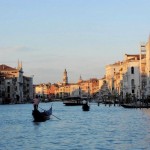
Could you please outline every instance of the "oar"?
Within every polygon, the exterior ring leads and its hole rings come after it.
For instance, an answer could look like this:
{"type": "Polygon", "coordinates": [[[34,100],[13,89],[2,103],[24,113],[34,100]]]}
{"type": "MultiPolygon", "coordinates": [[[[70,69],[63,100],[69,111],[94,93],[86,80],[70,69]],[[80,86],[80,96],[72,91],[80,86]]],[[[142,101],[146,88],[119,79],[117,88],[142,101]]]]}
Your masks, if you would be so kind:
{"type": "MultiPolygon", "coordinates": [[[[53,116],[60,120],[61,120],[61,119],[52,114],[51,115],[53,116]]],[[[45,111],[47,110],[42,109],[44,108],[38,107],[41,109],[45,111]]]]}
{"type": "Polygon", "coordinates": [[[61,120],[61,119],[52,114],[52,116],[56,117],[57,119],[61,120]]]}
{"type": "Polygon", "coordinates": [[[46,110],[40,107],[39,108],[41,109],[45,111],[46,111],[46,110]]]}

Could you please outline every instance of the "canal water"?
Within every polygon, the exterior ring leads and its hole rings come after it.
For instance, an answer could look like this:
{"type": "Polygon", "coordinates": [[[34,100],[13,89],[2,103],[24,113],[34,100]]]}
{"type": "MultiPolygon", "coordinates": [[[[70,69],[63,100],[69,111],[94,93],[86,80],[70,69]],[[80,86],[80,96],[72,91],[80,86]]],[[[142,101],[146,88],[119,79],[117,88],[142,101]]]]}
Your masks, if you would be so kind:
{"type": "MultiPolygon", "coordinates": [[[[81,106],[64,106],[62,102],[53,102],[53,114],[61,119],[57,119],[54,115],[50,120],[41,123],[37,123],[33,122],[32,114],[32,104],[3,105],[0,105],[0,150],[150,150],[150,109],[127,109],[117,106],[108,106],[102,105],[98,106],[94,103],[90,105],[91,108],[89,112],[83,112],[81,106]]],[[[40,107],[44,109],[48,109],[52,103],[40,103],[40,107]]]]}

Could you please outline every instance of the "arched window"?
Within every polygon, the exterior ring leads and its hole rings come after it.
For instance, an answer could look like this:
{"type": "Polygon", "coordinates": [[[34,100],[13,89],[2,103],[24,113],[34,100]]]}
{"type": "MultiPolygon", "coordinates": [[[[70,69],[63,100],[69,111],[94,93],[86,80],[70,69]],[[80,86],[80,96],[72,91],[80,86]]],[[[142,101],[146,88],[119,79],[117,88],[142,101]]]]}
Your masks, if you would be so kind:
{"type": "Polygon", "coordinates": [[[131,67],[131,74],[134,74],[134,67],[131,67]]]}
{"type": "Polygon", "coordinates": [[[134,87],[135,86],[134,81],[134,79],[132,79],[131,82],[131,86],[134,87]]]}

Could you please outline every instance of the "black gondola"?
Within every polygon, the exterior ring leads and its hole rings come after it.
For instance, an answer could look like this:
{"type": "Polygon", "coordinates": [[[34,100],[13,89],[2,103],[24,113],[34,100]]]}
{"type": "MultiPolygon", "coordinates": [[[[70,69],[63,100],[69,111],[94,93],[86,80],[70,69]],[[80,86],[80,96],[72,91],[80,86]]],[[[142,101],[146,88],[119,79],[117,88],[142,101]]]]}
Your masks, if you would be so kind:
{"type": "Polygon", "coordinates": [[[52,114],[52,106],[50,109],[45,111],[41,112],[40,111],[36,109],[32,111],[32,115],[34,119],[34,122],[43,122],[50,119],[50,117],[52,114]]]}
{"type": "Polygon", "coordinates": [[[127,108],[150,108],[150,106],[148,105],[143,105],[131,104],[121,104],[122,107],[127,108]]]}
{"type": "Polygon", "coordinates": [[[89,107],[88,103],[86,103],[82,105],[82,110],[85,111],[89,111],[90,109],[90,105],[89,107]]]}

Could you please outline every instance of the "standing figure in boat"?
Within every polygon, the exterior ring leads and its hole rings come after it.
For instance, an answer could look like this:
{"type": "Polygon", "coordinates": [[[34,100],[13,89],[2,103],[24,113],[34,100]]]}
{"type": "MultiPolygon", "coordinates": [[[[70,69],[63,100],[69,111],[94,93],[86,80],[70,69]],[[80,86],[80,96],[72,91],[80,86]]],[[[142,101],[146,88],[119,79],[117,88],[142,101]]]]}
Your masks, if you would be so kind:
{"type": "Polygon", "coordinates": [[[83,100],[82,110],[85,111],[89,111],[90,107],[87,101],[85,100],[83,100]]]}
{"type": "Polygon", "coordinates": [[[34,110],[38,110],[39,101],[38,96],[37,94],[33,101],[34,110]]]}
{"type": "Polygon", "coordinates": [[[50,119],[50,117],[52,114],[52,106],[47,110],[42,109],[45,111],[41,112],[38,110],[39,100],[38,96],[37,94],[33,101],[33,104],[34,110],[32,111],[32,115],[34,119],[34,122],[43,122],[50,119]]]}

